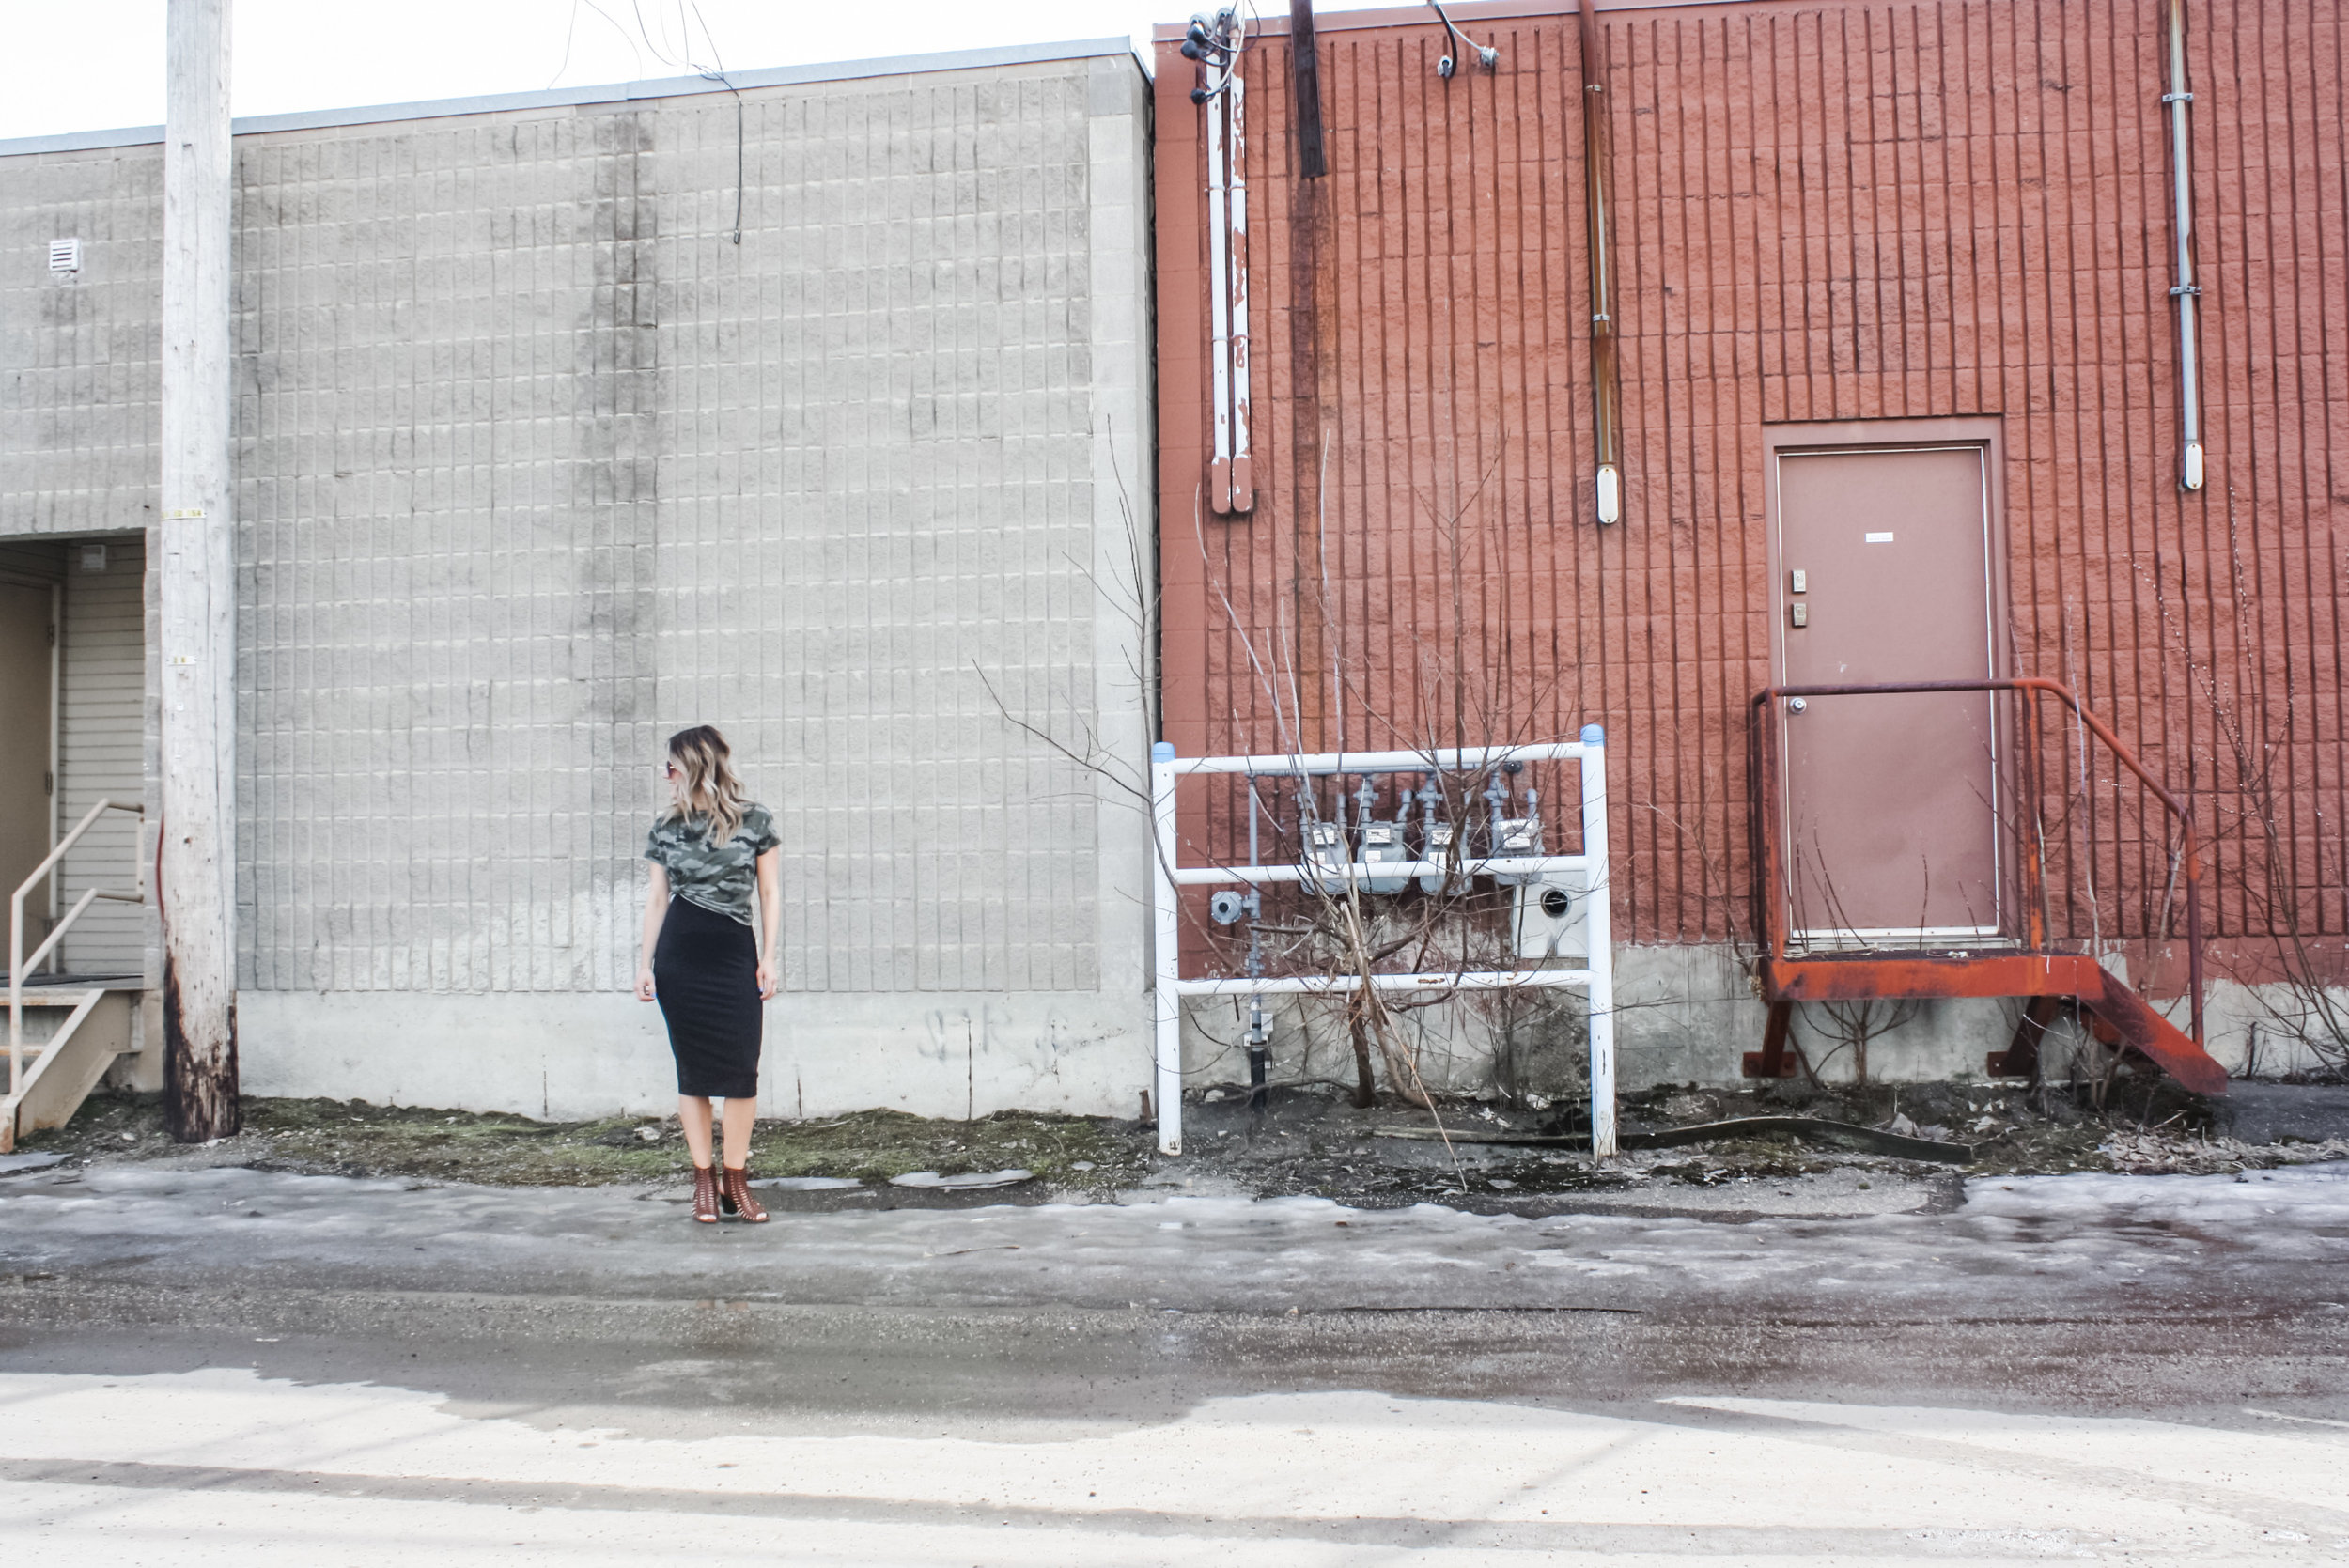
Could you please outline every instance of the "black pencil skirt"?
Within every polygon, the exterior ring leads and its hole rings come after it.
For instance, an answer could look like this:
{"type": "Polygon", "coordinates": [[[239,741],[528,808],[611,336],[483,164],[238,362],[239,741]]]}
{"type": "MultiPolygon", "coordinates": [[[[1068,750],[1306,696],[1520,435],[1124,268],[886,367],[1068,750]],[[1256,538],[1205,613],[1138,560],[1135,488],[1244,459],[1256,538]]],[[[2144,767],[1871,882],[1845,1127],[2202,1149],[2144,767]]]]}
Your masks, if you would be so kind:
{"type": "Polygon", "coordinates": [[[673,897],[664,916],[653,957],[656,995],[669,1032],[680,1094],[733,1099],[756,1097],[764,1009],[757,991],[755,938],[750,926],[681,897],[673,897]]]}

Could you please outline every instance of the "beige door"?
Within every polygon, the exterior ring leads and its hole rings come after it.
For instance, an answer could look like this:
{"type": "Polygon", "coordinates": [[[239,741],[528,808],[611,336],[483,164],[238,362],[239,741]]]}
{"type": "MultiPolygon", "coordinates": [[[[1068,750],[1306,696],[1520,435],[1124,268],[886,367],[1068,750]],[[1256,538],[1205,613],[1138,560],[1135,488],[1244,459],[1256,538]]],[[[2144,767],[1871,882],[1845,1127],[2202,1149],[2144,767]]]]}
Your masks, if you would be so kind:
{"type": "MultiPolygon", "coordinates": [[[[1988,693],[1812,696],[1783,718],[1787,863],[1795,931],[1816,940],[1896,945],[1973,939],[1999,929],[1999,846],[1996,702],[1988,693]]],[[[1992,675],[1995,640],[1984,448],[1970,445],[1779,454],[1776,458],[1781,579],[1778,585],[1783,684],[1797,686],[1983,679],[1992,675]]]]}
{"type": "MultiPolygon", "coordinates": [[[[0,944],[6,941],[7,899],[47,854],[51,840],[52,594],[47,588],[0,582],[0,944]]],[[[31,949],[46,933],[47,893],[39,888],[26,897],[24,944],[31,949]]],[[[8,963],[5,949],[0,949],[0,969],[8,963]]]]}

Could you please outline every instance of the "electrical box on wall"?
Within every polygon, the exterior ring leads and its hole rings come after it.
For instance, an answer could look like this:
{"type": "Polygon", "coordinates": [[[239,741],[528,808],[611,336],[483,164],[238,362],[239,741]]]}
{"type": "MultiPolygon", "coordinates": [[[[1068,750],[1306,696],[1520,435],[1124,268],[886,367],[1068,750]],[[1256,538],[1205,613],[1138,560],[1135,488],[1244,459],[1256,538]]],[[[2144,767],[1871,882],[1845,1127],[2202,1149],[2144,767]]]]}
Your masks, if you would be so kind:
{"type": "Polygon", "coordinates": [[[1551,872],[1516,887],[1514,896],[1515,953],[1521,959],[1543,961],[1563,958],[1584,959],[1589,952],[1587,919],[1588,874],[1578,871],[1551,872]]]}

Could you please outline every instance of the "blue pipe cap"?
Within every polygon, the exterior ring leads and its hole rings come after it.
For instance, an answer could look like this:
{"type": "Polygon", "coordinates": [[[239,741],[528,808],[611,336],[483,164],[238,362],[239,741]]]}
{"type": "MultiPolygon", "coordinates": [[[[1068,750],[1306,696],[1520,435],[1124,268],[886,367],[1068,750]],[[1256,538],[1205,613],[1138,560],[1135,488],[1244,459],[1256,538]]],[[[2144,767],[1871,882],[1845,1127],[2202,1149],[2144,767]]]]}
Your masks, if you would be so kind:
{"type": "Polygon", "coordinates": [[[1596,724],[1586,724],[1580,730],[1580,743],[1587,746],[1601,747],[1605,742],[1605,736],[1603,726],[1596,724]]]}
{"type": "Polygon", "coordinates": [[[1173,743],[1161,740],[1153,743],[1151,750],[1151,759],[1154,764],[1170,762],[1175,759],[1176,753],[1173,743]]]}

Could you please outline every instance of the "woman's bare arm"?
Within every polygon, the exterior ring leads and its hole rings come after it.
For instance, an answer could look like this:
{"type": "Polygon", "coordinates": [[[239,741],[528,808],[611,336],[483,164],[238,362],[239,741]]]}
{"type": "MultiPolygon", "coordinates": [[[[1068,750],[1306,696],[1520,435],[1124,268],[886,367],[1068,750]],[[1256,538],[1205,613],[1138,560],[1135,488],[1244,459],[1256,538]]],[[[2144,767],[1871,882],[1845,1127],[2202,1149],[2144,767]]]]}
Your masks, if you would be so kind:
{"type": "Polygon", "coordinates": [[[638,999],[646,1002],[654,1000],[653,956],[669,900],[668,881],[665,867],[657,862],[651,862],[646,904],[643,919],[640,961],[635,988],[638,999]]]}
{"type": "Polygon", "coordinates": [[[761,853],[755,862],[763,934],[757,975],[761,999],[770,999],[776,994],[779,972],[779,943],[781,918],[780,893],[780,850],[778,846],[761,853]]]}

